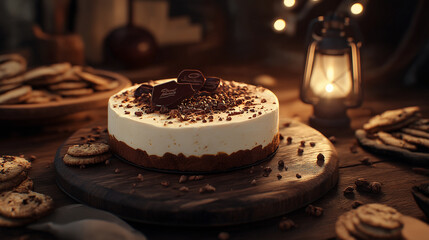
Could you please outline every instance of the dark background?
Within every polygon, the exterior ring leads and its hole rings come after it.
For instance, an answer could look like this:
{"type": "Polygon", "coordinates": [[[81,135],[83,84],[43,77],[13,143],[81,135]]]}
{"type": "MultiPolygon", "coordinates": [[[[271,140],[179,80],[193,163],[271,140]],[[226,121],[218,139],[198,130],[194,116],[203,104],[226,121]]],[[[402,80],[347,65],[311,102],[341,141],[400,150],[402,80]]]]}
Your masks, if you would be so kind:
{"type": "MultiPolygon", "coordinates": [[[[163,46],[157,51],[156,56],[151,62],[132,70],[120,65],[107,65],[105,61],[97,62],[91,61],[86,54],[85,64],[118,71],[128,76],[134,81],[142,81],[152,78],[172,76],[183,68],[198,68],[204,70],[219,66],[228,68],[225,72],[238,70],[237,74],[243,73],[246,78],[251,78],[259,74],[268,74],[282,78],[282,81],[288,81],[288,76],[294,76],[290,79],[299,79],[303,72],[306,35],[309,22],[316,17],[332,12],[341,4],[351,3],[355,1],[320,1],[308,11],[304,18],[296,23],[296,30],[294,34],[276,33],[272,28],[272,21],[280,16],[287,19],[290,14],[297,14],[303,10],[307,1],[296,1],[296,6],[292,9],[286,9],[279,0],[176,0],[167,2],[169,6],[169,17],[188,16],[194,24],[199,24],[202,28],[202,40],[196,43],[163,46]]],[[[363,79],[367,87],[374,85],[415,86],[428,86],[428,53],[429,17],[421,12],[429,11],[428,4],[423,1],[393,0],[395,1],[367,1],[363,15],[352,17],[357,23],[362,34],[362,65],[363,79]]],[[[28,58],[31,67],[50,63],[49,59],[42,59],[39,46],[32,30],[33,24],[39,24],[44,31],[49,33],[45,23],[57,19],[45,8],[56,1],[38,0],[6,0],[0,2],[0,53],[19,52],[28,58]]],[[[81,1],[75,0],[61,0],[66,5],[64,29],[61,34],[76,33],[76,24],[78,20],[81,1]]],[[[106,19],[113,15],[109,10],[103,9],[106,19]]],[[[115,0],[120,3],[126,4],[126,0],[115,0]]]]}

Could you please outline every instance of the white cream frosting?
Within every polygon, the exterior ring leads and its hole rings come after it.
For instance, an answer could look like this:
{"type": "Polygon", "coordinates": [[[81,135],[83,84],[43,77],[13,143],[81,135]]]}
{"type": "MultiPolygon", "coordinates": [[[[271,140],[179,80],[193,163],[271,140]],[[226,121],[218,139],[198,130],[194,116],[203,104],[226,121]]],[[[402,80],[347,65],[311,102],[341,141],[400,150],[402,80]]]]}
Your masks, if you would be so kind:
{"type": "MultiPolygon", "coordinates": [[[[274,137],[278,133],[279,115],[279,105],[278,100],[274,93],[267,89],[241,83],[233,82],[238,85],[246,85],[258,98],[254,100],[255,106],[255,112],[245,112],[242,114],[231,116],[231,121],[225,121],[228,115],[226,112],[218,113],[213,115],[213,122],[205,122],[199,121],[192,123],[188,121],[182,122],[176,118],[172,119],[167,119],[168,115],[156,113],[143,113],[142,117],[135,115],[135,112],[142,111],[137,107],[128,108],[121,102],[124,98],[115,98],[115,95],[119,95],[128,90],[130,98],[133,99],[132,94],[135,91],[131,91],[139,86],[134,86],[123,90],[109,98],[108,109],[108,126],[109,134],[114,137],[119,141],[126,143],[129,147],[145,151],[150,155],[163,156],[166,152],[177,155],[181,153],[188,157],[193,155],[199,157],[205,154],[214,154],[223,153],[230,154],[242,150],[252,149],[260,145],[264,147],[271,143],[274,137]],[[260,102],[264,98],[266,102],[260,102]],[[126,110],[130,114],[125,114],[126,110]],[[223,120],[219,121],[220,116],[223,120]]],[[[238,111],[243,109],[244,103],[234,108],[238,111]]]]}

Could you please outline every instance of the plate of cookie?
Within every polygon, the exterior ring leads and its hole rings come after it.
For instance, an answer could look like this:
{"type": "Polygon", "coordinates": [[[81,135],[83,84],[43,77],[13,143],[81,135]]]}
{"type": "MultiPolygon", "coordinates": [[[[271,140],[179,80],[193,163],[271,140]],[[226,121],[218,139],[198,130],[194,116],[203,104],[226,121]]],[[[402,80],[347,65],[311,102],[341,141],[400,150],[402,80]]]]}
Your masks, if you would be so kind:
{"type": "Polygon", "coordinates": [[[26,60],[22,56],[15,54],[9,54],[5,55],[0,55],[0,120],[19,120],[44,119],[62,116],[99,107],[106,106],[110,96],[123,88],[130,86],[131,82],[125,77],[119,74],[108,71],[95,69],[90,67],[78,66],[73,66],[67,62],[38,67],[33,69],[27,70],[26,60]]]}
{"type": "Polygon", "coordinates": [[[384,112],[371,118],[368,123],[364,124],[362,129],[356,130],[355,134],[360,144],[366,149],[372,152],[392,156],[398,159],[417,165],[429,165],[429,120],[422,117],[420,112],[420,108],[415,106],[400,109],[390,110],[384,112]]]}

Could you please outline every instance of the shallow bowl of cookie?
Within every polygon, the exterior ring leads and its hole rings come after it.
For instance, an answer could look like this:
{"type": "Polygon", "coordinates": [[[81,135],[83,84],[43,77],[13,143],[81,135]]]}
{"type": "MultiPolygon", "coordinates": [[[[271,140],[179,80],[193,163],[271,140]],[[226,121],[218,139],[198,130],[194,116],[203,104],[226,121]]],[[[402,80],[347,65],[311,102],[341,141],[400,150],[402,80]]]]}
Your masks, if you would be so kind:
{"type": "Polygon", "coordinates": [[[31,120],[51,119],[106,106],[110,96],[122,89],[131,86],[130,80],[119,74],[108,71],[76,66],[70,66],[66,72],[52,76],[45,76],[20,82],[17,87],[6,92],[0,93],[0,97],[8,94],[6,102],[0,103],[0,120],[8,121],[13,120],[22,120],[27,122],[31,120]],[[75,71],[76,78],[68,76],[70,71],[75,71]]]}

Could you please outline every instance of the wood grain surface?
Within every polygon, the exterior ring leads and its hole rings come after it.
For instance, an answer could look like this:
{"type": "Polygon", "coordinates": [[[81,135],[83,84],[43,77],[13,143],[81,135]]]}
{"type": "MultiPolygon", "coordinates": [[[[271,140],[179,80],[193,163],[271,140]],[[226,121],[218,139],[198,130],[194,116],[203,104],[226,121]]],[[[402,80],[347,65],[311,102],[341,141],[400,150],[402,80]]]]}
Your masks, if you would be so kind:
{"type": "MultiPolygon", "coordinates": [[[[129,222],[135,228],[153,240],[180,240],[199,239],[217,240],[220,232],[228,232],[231,240],[268,239],[335,239],[335,222],[340,215],[351,209],[352,202],[357,200],[367,203],[382,203],[396,208],[402,213],[429,222],[415,202],[411,193],[411,187],[429,181],[429,176],[413,171],[413,165],[388,156],[372,154],[359,146],[353,132],[361,127],[370,117],[388,110],[417,105],[421,108],[424,117],[429,117],[429,106],[427,102],[427,88],[387,88],[391,85],[383,85],[383,92],[378,88],[372,90],[365,85],[365,100],[362,106],[348,111],[351,121],[351,129],[321,129],[327,137],[336,136],[335,147],[339,157],[339,183],[321,198],[311,203],[324,209],[322,217],[312,217],[305,214],[305,206],[285,215],[261,221],[239,225],[219,227],[179,227],[129,222]],[[382,194],[370,194],[357,192],[350,198],[343,196],[343,189],[360,177],[364,177],[372,181],[382,182],[382,194]],[[291,219],[299,226],[289,231],[281,231],[277,225],[283,216],[291,219]],[[364,165],[359,161],[367,157],[373,164],[369,166],[364,165]],[[351,153],[350,148],[357,145],[356,151],[351,153]]],[[[57,150],[75,131],[87,126],[95,126],[108,117],[106,108],[102,107],[59,122],[29,127],[13,127],[11,122],[3,122],[0,126],[0,154],[33,156],[37,157],[29,174],[34,181],[35,191],[52,196],[57,207],[77,203],[61,191],[55,183],[54,157],[57,150]]],[[[313,112],[311,105],[304,104],[299,98],[299,79],[293,79],[281,69],[277,73],[279,85],[273,89],[280,101],[280,117],[285,118],[293,118],[305,122],[313,112]]],[[[244,82],[257,74],[274,72],[264,68],[245,65],[240,66],[214,67],[200,69],[226,78],[244,82]]],[[[0,228],[0,238],[5,240],[28,239],[36,240],[57,239],[52,235],[23,228],[0,228]]],[[[175,63],[169,76],[165,68],[146,69],[133,77],[142,80],[162,78],[172,76],[179,70],[175,63]]]]}
{"type": "MultiPolygon", "coordinates": [[[[316,130],[306,125],[296,122],[292,122],[288,127],[282,127],[280,132],[284,137],[276,154],[272,159],[250,168],[223,173],[211,174],[204,175],[202,180],[179,183],[180,174],[163,173],[146,170],[132,166],[120,160],[114,156],[110,159],[110,164],[100,164],[82,169],[65,165],[62,159],[69,146],[85,142],[80,138],[92,134],[91,128],[85,128],[78,131],[69,138],[59,150],[55,159],[55,167],[59,187],[73,198],[95,207],[107,210],[125,218],[142,222],[170,225],[209,226],[216,226],[238,224],[262,220],[287,213],[302,207],[318,199],[336,185],[338,178],[338,159],[336,151],[328,139],[316,130]],[[199,193],[199,189],[207,184],[216,187],[216,193],[199,193]],[[296,152],[301,144],[305,140],[304,154],[300,155],[296,152]],[[284,160],[287,170],[278,168],[278,160],[284,160]],[[320,152],[325,156],[324,161],[317,161],[317,156],[320,152]],[[267,177],[263,176],[267,167],[272,168],[271,172],[267,177]],[[189,192],[182,192],[178,190],[183,186],[189,187],[189,192]],[[145,180],[139,181],[136,176],[141,173],[145,180]],[[160,185],[164,180],[170,183],[168,187],[160,185]],[[292,143],[288,144],[286,137],[292,137],[292,143]],[[257,184],[250,184],[254,178],[257,184]],[[315,146],[310,146],[310,142],[314,142],[315,146]],[[276,175],[281,174],[281,179],[276,175]],[[298,179],[297,174],[302,175],[298,179]]],[[[99,141],[106,141],[108,133],[104,133],[99,141]]]]}
{"type": "Polygon", "coordinates": [[[52,102],[36,104],[20,104],[0,105],[0,120],[20,120],[24,121],[44,119],[63,117],[66,115],[91,109],[94,109],[98,107],[107,106],[108,100],[113,94],[126,87],[131,86],[131,82],[125,77],[119,74],[108,71],[94,69],[92,73],[119,81],[119,86],[114,89],[107,91],[96,92],[90,95],[76,98],[64,98],[61,100],[52,102]]]}

